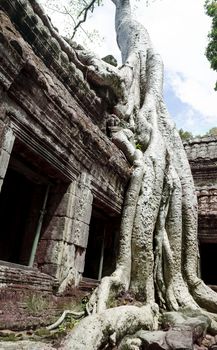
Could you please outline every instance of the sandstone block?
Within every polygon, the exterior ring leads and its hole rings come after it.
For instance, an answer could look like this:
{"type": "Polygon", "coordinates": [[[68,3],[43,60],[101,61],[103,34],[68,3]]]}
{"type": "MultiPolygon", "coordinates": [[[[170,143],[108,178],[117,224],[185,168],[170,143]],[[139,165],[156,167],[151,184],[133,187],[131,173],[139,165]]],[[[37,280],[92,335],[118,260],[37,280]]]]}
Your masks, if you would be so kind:
{"type": "Polygon", "coordinates": [[[68,187],[66,193],[71,193],[69,194],[75,195],[77,189],[78,183],[76,181],[72,181],[68,187]]]}
{"type": "Polygon", "coordinates": [[[52,346],[52,345],[45,343],[41,342],[37,342],[25,340],[21,341],[15,341],[17,342],[9,341],[1,342],[0,349],[1,350],[23,350],[42,350],[40,349],[46,350],[50,350],[54,349],[52,346]]]}
{"type": "Polygon", "coordinates": [[[49,215],[62,216],[66,216],[72,218],[74,214],[75,202],[75,196],[69,193],[61,194],[52,194],[51,202],[49,206],[49,215]]]}
{"type": "Polygon", "coordinates": [[[80,177],[80,184],[86,186],[84,187],[90,188],[91,184],[91,182],[92,176],[89,174],[85,172],[83,172],[80,177]]]}
{"type": "Polygon", "coordinates": [[[57,264],[50,263],[46,263],[41,267],[41,271],[44,273],[49,275],[53,277],[57,277],[58,272],[59,268],[59,265],[57,264]]]}
{"type": "Polygon", "coordinates": [[[83,248],[85,248],[87,247],[89,232],[89,225],[86,224],[81,221],[77,220],[74,220],[72,230],[72,243],[83,248]]]}
{"type": "Polygon", "coordinates": [[[192,350],[193,346],[193,337],[192,330],[190,326],[184,326],[183,324],[183,326],[171,328],[166,333],[165,339],[170,349],[180,349],[192,350]]]}
{"type": "Polygon", "coordinates": [[[87,224],[89,224],[91,216],[92,210],[92,206],[93,196],[90,190],[85,190],[83,194],[82,192],[80,197],[76,196],[75,210],[74,215],[75,219],[76,219],[83,222],[87,224]]]}
{"type": "Polygon", "coordinates": [[[142,348],[146,350],[147,349],[170,350],[169,349],[169,347],[165,340],[165,332],[163,331],[155,331],[151,332],[149,331],[145,331],[141,330],[136,333],[136,337],[137,337],[142,340],[143,347],[142,348]]]}
{"type": "Polygon", "coordinates": [[[60,264],[62,256],[63,243],[62,241],[50,240],[41,240],[39,243],[39,244],[36,255],[37,255],[37,262],[40,264],[49,263],[56,264],[60,264]]]}
{"type": "Polygon", "coordinates": [[[73,268],[74,268],[75,254],[75,246],[73,244],[69,244],[65,242],[63,245],[62,254],[61,265],[66,268],[64,269],[67,270],[73,268]]]}
{"type": "MultiPolygon", "coordinates": [[[[5,125],[3,121],[1,119],[0,124],[0,139],[2,139],[4,134],[5,129],[5,125]]],[[[2,92],[0,89],[0,96],[2,99],[2,92]]]]}
{"type": "Polygon", "coordinates": [[[8,165],[10,157],[10,154],[6,151],[3,149],[1,150],[0,159],[0,178],[3,179],[7,170],[8,165]]]}
{"type": "Polygon", "coordinates": [[[80,247],[76,247],[75,258],[75,268],[79,273],[83,273],[85,264],[85,259],[86,249],[84,249],[80,247]]]}
{"type": "Polygon", "coordinates": [[[53,216],[44,228],[42,234],[42,238],[44,239],[59,240],[63,240],[67,235],[71,235],[71,219],[66,217],[57,216],[53,216]],[[68,229],[69,233],[67,231],[68,229]]]}
{"type": "Polygon", "coordinates": [[[13,129],[7,129],[6,133],[5,134],[3,145],[3,149],[9,153],[11,153],[13,146],[15,138],[14,134],[12,130],[13,129]]]}

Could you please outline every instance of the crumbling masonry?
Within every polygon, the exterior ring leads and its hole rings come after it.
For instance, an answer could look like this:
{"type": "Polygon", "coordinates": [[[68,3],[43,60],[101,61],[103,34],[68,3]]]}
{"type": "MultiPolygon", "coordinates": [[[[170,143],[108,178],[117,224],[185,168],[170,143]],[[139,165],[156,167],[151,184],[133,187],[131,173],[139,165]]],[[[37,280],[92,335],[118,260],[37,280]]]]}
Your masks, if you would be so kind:
{"type": "MultiPolygon", "coordinates": [[[[47,25],[46,18],[41,18],[36,10],[37,6],[34,0],[3,0],[0,5],[0,182],[1,189],[0,200],[0,302],[16,291],[26,290],[30,293],[64,294],[73,286],[78,286],[83,277],[97,280],[113,271],[117,251],[118,231],[123,200],[131,169],[123,154],[110,140],[107,131],[107,121],[110,113],[110,92],[103,87],[99,89],[76,64],[76,48],[64,47],[54,37],[52,29],[47,25]]],[[[201,244],[201,257],[202,276],[208,284],[217,285],[212,269],[208,274],[204,269],[203,259],[211,265],[217,251],[217,138],[205,139],[193,141],[185,145],[192,169],[198,193],[199,205],[199,237],[201,244]]]]}

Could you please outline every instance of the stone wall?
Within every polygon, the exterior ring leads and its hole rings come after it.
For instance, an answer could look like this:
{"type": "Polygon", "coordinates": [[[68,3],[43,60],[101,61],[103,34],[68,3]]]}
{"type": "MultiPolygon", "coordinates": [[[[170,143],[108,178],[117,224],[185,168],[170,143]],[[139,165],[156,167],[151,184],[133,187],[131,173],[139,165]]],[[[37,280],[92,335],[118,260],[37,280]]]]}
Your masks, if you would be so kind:
{"type": "MultiPolygon", "coordinates": [[[[94,227],[103,231],[96,234],[98,240],[104,240],[108,247],[116,246],[118,228],[124,195],[130,176],[130,167],[123,154],[111,141],[106,133],[106,124],[112,111],[112,92],[104,86],[96,87],[93,83],[87,69],[79,60],[76,50],[57,38],[54,30],[46,17],[42,15],[35,0],[6,0],[0,3],[0,189],[0,305],[15,292],[22,294],[23,290],[31,295],[37,294],[37,299],[44,295],[69,293],[70,288],[78,285],[83,276],[91,222],[94,217],[94,227]]],[[[217,242],[216,226],[217,206],[217,138],[207,138],[191,141],[185,146],[191,166],[198,194],[199,208],[199,239],[205,242],[217,242]]],[[[7,317],[4,313],[0,315],[0,328],[4,328],[4,321],[7,317]]],[[[107,269],[114,265],[110,258],[107,269]]],[[[97,246],[104,247],[104,243],[100,241],[97,246]]],[[[95,255],[99,257],[101,253],[99,248],[95,255]]],[[[116,256],[114,251],[109,258],[116,256]]],[[[18,317],[14,324],[20,323],[18,317]]],[[[22,295],[20,301],[22,305],[22,295]]]]}
{"type": "Polygon", "coordinates": [[[185,148],[190,164],[196,188],[197,192],[198,199],[199,219],[199,236],[200,240],[210,241],[217,242],[217,137],[205,137],[203,138],[197,138],[192,140],[185,144],[185,148]]]}
{"type": "Polygon", "coordinates": [[[200,270],[201,276],[206,283],[210,285],[215,291],[217,284],[216,272],[215,265],[216,267],[217,244],[217,137],[204,137],[202,138],[196,138],[186,143],[185,142],[185,147],[192,171],[197,193],[198,201],[198,233],[200,253],[200,270]]]}
{"type": "Polygon", "coordinates": [[[93,209],[99,211],[111,222],[117,222],[120,217],[124,194],[130,175],[130,167],[124,156],[110,140],[106,133],[106,119],[109,114],[109,104],[106,98],[102,98],[94,91],[82,70],[76,64],[76,52],[65,43],[62,47],[56,39],[52,28],[39,13],[36,2],[32,0],[7,0],[0,3],[0,165],[0,183],[2,190],[0,197],[0,219],[1,237],[0,260],[6,260],[8,265],[1,263],[0,287],[7,288],[7,272],[10,268],[10,288],[17,288],[17,279],[24,264],[28,273],[29,288],[33,290],[35,277],[46,281],[46,288],[63,293],[71,286],[78,285],[84,270],[86,249],[88,245],[89,227],[93,209]],[[45,274],[51,277],[46,279],[45,274]]]}

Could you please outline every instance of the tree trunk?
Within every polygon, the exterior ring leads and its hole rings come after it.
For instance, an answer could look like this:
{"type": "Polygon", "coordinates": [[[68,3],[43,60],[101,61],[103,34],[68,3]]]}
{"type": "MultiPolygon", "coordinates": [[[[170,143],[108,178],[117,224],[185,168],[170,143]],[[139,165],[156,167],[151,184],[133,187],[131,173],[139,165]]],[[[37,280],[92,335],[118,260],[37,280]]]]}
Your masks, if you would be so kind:
{"type": "MultiPolygon", "coordinates": [[[[157,304],[163,310],[179,310],[186,308],[207,314],[212,318],[212,330],[216,330],[217,294],[211,290],[199,279],[197,274],[198,258],[197,225],[197,201],[190,167],[179,135],[167,112],[162,96],[163,66],[160,56],[155,52],[146,29],[132,18],[129,0],[112,0],[116,7],[116,17],[115,22],[118,44],[122,54],[123,64],[120,69],[119,74],[124,82],[124,93],[119,98],[118,104],[114,107],[115,117],[125,122],[125,129],[119,126],[111,127],[112,138],[114,143],[123,151],[134,168],[123,208],[120,238],[120,251],[115,272],[110,276],[103,278],[100,285],[93,294],[89,306],[99,314],[82,321],[76,330],[70,334],[65,343],[65,349],[83,333],[94,336],[87,339],[91,349],[100,349],[114,330],[108,323],[109,318],[114,311],[114,323],[112,327],[116,327],[115,314],[119,313],[124,331],[120,333],[116,340],[116,345],[129,330],[124,323],[131,322],[131,316],[127,317],[123,308],[115,309],[106,311],[111,293],[130,290],[140,302],[151,307],[147,315],[153,315],[149,319],[148,328],[155,325],[157,304]],[[97,343],[96,338],[101,340],[97,343]]],[[[143,307],[135,309],[129,305],[134,316],[138,313],[138,322],[136,328],[141,328],[145,326],[140,318],[143,307]]]]}

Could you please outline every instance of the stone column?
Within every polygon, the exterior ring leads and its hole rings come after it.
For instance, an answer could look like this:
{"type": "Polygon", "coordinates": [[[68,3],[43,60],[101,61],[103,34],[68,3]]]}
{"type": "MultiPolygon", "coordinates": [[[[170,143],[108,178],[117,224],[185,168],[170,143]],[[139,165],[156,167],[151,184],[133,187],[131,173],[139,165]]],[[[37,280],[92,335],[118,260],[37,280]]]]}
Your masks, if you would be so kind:
{"type": "Polygon", "coordinates": [[[93,196],[91,192],[91,178],[88,174],[83,173],[78,181],[73,182],[67,186],[63,184],[53,188],[48,204],[48,211],[47,216],[43,225],[41,237],[37,253],[37,262],[43,272],[47,273],[57,278],[60,283],[60,292],[64,292],[68,286],[74,286],[78,284],[84,270],[85,258],[85,254],[88,240],[89,230],[89,226],[92,209],[93,196]]]}
{"type": "Polygon", "coordinates": [[[3,182],[8,166],[12,149],[14,143],[15,137],[11,128],[7,127],[1,121],[0,124],[0,191],[3,183],[3,182]]]}
{"type": "Polygon", "coordinates": [[[73,221],[72,234],[72,241],[75,247],[75,259],[74,263],[76,274],[76,278],[75,283],[77,286],[81,278],[84,270],[86,249],[87,248],[89,232],[89,227],[92,211],[93,196],[91,190],[91,177],[89,174],[83,173],[81,177],[78,189],[76,193],[76,198],[75,213],[73,221]]]}
{"type": "MultiPolygon", "coordinates": [[[[39,244],[36,255],[36,262],[42,271],[57,278],[61,282],[63,277],[61,272],[65,257],[63,257],[65,249],[65,245],[72,245],[68,237],[71,237],[72,227],[72,219],[74,214],[75,200],[75,193],[76,183],[75,181],[69,184],[64,184],[54,185],[51,189],[47,205],[47,212],[43,223],[40,241],[39,244]]],[[[74,263],[74,247],[71,247],[70,252],[70,258],[74,263]]],[[[67,255],[67,264],[69,259],[67,255]]]]}
{"type": "Polygon", "coordinates": [[[72,220],[67,220],[64,232],[64,239],[62,253],[61,263],[59,271],[59,280],[62,281],[58,292],[64,292],[69,287],[78,285],[83,273],[84,269],[86,248],[87,246],[89,231],[89,226],[92,210],[93,196],[91,192],[91,176],[83,172],[76,186],[71,189],[71,198],[70,203],[71,213],[70,217],[72,220]]]}

